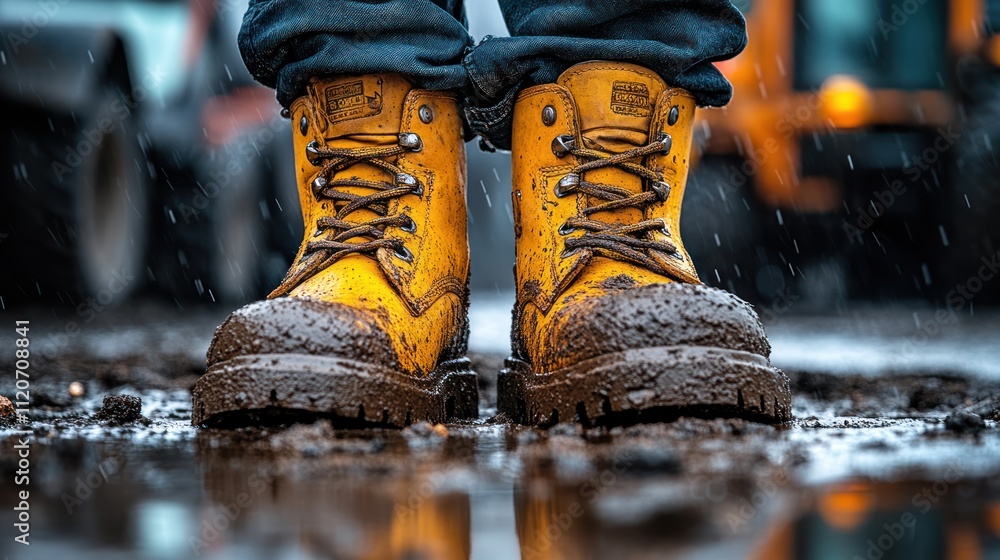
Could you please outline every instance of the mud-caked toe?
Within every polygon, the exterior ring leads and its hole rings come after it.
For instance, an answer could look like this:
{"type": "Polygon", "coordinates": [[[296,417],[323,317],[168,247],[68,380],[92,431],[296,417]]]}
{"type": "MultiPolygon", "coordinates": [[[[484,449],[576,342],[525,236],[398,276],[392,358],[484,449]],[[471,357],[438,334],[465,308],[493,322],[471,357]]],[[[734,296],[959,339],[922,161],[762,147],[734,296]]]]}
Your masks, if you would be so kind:
{"type": "Polygon", "coordinates": [[[242,356],[277,354],[292,354],[337,357],[398,369],[399,363],[390,338],[378,325],[370,313],[364,310],[337,303],[325,302],[310,298],[286,297],[251,303],[233,312],[216,331],[208,352],[208,367],[242,356]]]}
{"type": "Polygon", "coordinates": [[[609,292],[601,297],[583,298],[562,308],[561,315],[546,332],[547,337],[554,339],[545,347],[553,349],[548,364],[536,364],[544,369],[568,365],[572,362],[631,349],[681,346],[708,347],[747,352],[767,358],[771,351],[761,321],[751,306],[739,298],[725,291],[701,285],[669,283],[650,285],[609,292]]]}

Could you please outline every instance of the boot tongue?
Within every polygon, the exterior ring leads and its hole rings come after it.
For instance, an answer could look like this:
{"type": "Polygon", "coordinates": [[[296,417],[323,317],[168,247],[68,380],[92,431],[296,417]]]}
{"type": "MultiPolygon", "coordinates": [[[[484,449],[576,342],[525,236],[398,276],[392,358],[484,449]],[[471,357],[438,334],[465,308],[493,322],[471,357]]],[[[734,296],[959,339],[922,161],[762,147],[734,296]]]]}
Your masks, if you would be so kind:
{"type": "Polygon", "coordinates": [[[567,70],[556,81],[568,89],[576,102],[583,136],[608,151],[619,152],[647,144],[654,105],[659,96],[667,87],[664,81],[653,72],[636,65],[595,61],[575,65],[567,70]]]}
{"type": "Polygon", "coordinates": [[[400,74],[367,74],[369,75],[313,78],[307,92],[315,108],[320,130],[328,142],[350,136],[362,136],[362,144],[396,143],[400,129],[405,98],[414,85],[400,74]]]}
{"type": "MultiPolygon", "coordinates": [[[[365,75],[313,78],[308,89],[308,95],[314,107],[314,114],[320,134],[329,148],[353,148],[387,146],[396,145],[399,141],[405,100],[414,85],[400,74],[369,74],[365,75]]],[[[358,179],[376,182],[392,181],[394,177],[371,165],[359,164],[341,170],[331,179],[358,179]]],[[[354,223],[366,222],[381,217],[375,212],[365,207],[350,213],[345,219],[354,223]]],[[[358,196],[372,195],[375,191],[369,188],[353,186],[339,186],[338,190],[358,196]]],[[[350,242],[355,243],[370,241],[370,236],[353,238],[350,242]]],[[[340,202],[330,209],[331,215],[347,203],[340,202]]]]}

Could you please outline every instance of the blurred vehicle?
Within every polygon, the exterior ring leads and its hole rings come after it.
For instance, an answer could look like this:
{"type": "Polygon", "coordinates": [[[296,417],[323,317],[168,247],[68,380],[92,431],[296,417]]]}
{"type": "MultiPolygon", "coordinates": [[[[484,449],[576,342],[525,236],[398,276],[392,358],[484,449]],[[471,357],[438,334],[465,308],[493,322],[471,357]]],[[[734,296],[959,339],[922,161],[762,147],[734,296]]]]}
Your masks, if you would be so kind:
{"type": "Polygon", "coordinates": [[[8,125],[0,156],[12,182],[4,196],[0,262],[4,263],[3,294],[9,303],[42,298],[76,304],[79,298],[95,297],[102,305],[120,301],[144,283],[179,299],[248,300],[257,297],[285,271],[289,250],[289,220],[272,220],[274,212],[297,216],[297,203],[283,205],[294,185],[291,173],[274,173],[274,161],[291,161],[290,133],[271,91],[255,84],[244,68],[236,49],[236,32],[244,7],[231,1],[218,4],[210,0],[86,0],[39,2],[28,0],[5,0],[0,6],[0,26],[6,39],[0,62],[0,120],[8,125]]]}
{"type": "Polygon", "coordinates": [[[689,190],[685,239],[705,281],[726,287],[756,301],[789,292],[824,303],[850,296],[892,298],[941,296],[1000,248],[1000,227],[994,217],[1000,208],[1000,172],[995,151],[1000,138],[1000,84],[996,69],[1000,61],[1000,40],[989,32],[987,6],[978,0],[758,0],[739,2],[747,18],[750,41],[742,55],[717,65],[734,84],[735,97],[727,109],[700,112],[700,165],[690,179],[699,186],[689,190]]]}

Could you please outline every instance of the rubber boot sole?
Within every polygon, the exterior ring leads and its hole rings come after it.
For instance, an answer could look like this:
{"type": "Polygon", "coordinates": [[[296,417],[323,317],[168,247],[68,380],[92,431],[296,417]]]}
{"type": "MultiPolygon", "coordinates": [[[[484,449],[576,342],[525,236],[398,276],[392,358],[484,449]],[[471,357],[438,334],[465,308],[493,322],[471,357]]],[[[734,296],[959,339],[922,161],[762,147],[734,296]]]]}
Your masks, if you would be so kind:
{"type": "Polygon", "coordinates": [[[235,358],[214,365],[198,380],[193,391],[192,424],[210,427],[230,427],[278,425],[324,418],[333,420],[335,427],[401,427],[417,421],[442,422],[450,418],[473,419],[478,416],[478,384],[469,359],[463,358],[441,363],[431,375],[420,378],[372,364],[341,358],[294,354],[262,354],[235,358]]]}
{"type": "Polygon", "coordinates": [[[783,423],[792,420],[790,391],[786,374],[771,366],[763,356],[746,352],[699,346],[663,346],[623,351],[600,356],[548,373],[536,374],[527,362],[509,357],[498,377],[498,410],[515,422],[530,425],[547,425],[574,419],[586,425],[628,425],[644,422],[671,421],[681,416],[742,418],[763,423],[783,423]]]}

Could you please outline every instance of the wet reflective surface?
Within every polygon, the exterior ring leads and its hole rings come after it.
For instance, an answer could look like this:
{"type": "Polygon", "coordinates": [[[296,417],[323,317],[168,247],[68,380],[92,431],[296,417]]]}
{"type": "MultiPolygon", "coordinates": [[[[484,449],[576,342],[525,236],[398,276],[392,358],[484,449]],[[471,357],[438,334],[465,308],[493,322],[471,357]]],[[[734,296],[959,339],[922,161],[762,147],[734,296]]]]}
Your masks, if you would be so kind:
{"type": "MultiPolygon", "coordinates": [[[[30,547],[13,543],[10,528],[3,529],[0,558],[528,558],[996,558],[1000,556],[1000,439],[996,380],[945,374],[901,374],[877,377],[791,370],[796,421],[779,428],[732,420],[681,419],[671,423],[594,430],[567,423],[543,430],[508,425],[493,418],[492,375],[503,355],[487,351],[473,356],[483,376],[481,418],[475,422],[434,426],[420,423],[402,431],[333,429],[324,422],[281,429],[226,431],[191,428],[189,387],[199,370],[198,346],[182,344],[213,324],[216,318],[204,315],[163,328],[110,330],[100,345],[58,352],[37,366],[45,373],[34,380],[34,424],[31,438],[30,547]],[[105,394],[131,394],[142,398],[143,421],[116,427],[93,420],[105,394]],[[70,381],[83,380],[86,395],[74,399],[67,391],[70,381]]],[[[15,503],[16,434],[0,431],[0,502],[9,528],[15,503]]]]}

